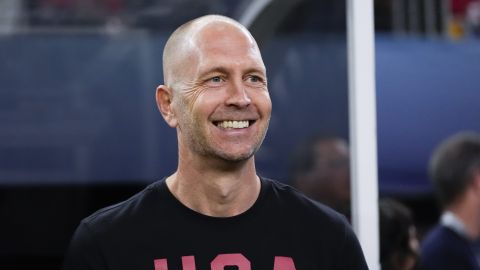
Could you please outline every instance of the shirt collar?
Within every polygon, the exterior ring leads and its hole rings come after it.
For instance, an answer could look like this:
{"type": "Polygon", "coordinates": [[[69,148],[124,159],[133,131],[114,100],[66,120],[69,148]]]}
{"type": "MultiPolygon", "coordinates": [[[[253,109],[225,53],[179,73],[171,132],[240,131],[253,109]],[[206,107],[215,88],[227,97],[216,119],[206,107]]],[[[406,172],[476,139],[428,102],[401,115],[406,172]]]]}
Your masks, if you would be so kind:
{"type": "Polygon", "coordinates": [[[470,240],[471,238],[469,235],[464,223],[453,213],[451,211],[447,211],[442,214],[441,219],[441,224],[446,227],[449,228],[461,236],[465,238],[470,240]]]}

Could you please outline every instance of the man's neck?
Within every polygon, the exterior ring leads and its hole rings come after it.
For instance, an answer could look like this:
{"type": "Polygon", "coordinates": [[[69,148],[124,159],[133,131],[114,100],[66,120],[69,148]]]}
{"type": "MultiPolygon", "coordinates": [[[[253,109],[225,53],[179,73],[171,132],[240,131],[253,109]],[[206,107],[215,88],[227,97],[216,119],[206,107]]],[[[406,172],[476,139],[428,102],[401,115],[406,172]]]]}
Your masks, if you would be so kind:
{"type": "Polygon", "coordinates": [[[167,178],[166,182],[169,189],[176,198],[183,204],[189,208],[205,215],[217,217],[225,217],[234,216],[242,213],[249,209],[255,202],[259,195],[261,184],[255,170],[254,158],[253,157],[248,160],[230,167],[220,166],[209,166],[203,162],[199,162],[189,161],[188,163],[180,161],[178,169],[176,173],[167,178]]]}
{"type": "Polygon", "coordinates": [[[465,232],[471,240],[478,238],[480,235],[480,228],[479,223],[478,210],[476,206],[472,204],[474,202],[466,200],[461,201],[456,203],[446,209],[448,211],[455,215],[455,216],[462,224],[464,226],[465,232]]]}

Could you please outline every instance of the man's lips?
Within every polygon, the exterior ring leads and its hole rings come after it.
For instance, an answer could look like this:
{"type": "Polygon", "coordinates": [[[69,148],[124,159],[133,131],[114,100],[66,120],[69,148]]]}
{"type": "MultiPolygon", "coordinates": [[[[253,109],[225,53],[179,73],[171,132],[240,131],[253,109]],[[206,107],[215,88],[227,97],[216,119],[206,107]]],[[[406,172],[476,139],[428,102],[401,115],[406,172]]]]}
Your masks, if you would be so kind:
{"type": "Polygon", "coordinates": [[[218,127],[224,129],[240,129],[247,128],[252,125],[257,121],[255,120],[220,120],[216,121],[212,121],[213,124],[218,127]]]}

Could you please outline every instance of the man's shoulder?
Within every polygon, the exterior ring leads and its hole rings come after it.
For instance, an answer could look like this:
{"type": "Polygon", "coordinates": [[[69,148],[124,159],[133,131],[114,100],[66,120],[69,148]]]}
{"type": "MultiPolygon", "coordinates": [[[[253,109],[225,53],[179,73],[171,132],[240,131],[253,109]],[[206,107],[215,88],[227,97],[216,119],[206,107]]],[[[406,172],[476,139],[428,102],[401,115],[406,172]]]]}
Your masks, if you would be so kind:
{"type": "Polygon", "coordinates": [[[438,224],[428,233],[424,240],[422,244],[422,254],[425,258],[430,257],[437,258],[447,256],[443,259],[450,257],[455,255],[454,254],[464,255],[469,253],[469,245],[468,240],[458,234],[451,229],[445,226],[438,224]]]}
{"type": "Polygon", "coordinates": [[[423,241],[421,251],[422,256],[420,261],[420,265],[419,269],[425,270],[436,269],[479,269],[474,258],[467,239],[464,238],[449,228],[439,224],[434,227],[427,235],[423,241]]]}
{"type": "MultiPolygon", "coordinates": [[[[321,256],[327,256],[326,261],[333,260],[338,267],[337,269],[368,269],[359,243],[351,227],[345,217],[328,207],[309,198],[299,191],[289,185],[270,179],[263,179],[265,185],[270,187],[270,200],[275,209],[270,208],[281,216],[281,224],[288,227],[291,236],[298,240],[297,245],[304,247],[304,251],[313,250],[322,254],[321,256]]],[[[319,256],[317,252],[314,256],[319,256]]]]}
{"type": "Polygon", "coordinates": [[[97,228],[108,227],[116,223],[123,222],[127,222],[140,219],[148,214],[150,208],[155,206],[155,200],[158,200],[158,196],[154,195],[160,191],[164,180],[160,180],[149,185],[139,192],[127,199],[123,201],[100,209],[82,220],[83,224],[97,228]]]}
{"type": "Polygon", "coordinates": [[[433,250],[448,249],[456,249],[460,245],[465,245],[466,241],[464,238],[452,230],[440,224],[438,224],[433,228],[429,231],[424,240],[422,245],[422,249],[426,250],[435,249],[433,250]]]}
{"type": "Polygon", "coordinates": [[[299,220],[305,219],[310,222],[320,223],[324,226],[342,227],[347,225],[348,223],[345,217],[332,209],[331,208],[308,197],[301,192],[287,184],[271,179],[263,178],[264,182],[271,187],[275,199],[281,208],[293,214],[299,220]]]}

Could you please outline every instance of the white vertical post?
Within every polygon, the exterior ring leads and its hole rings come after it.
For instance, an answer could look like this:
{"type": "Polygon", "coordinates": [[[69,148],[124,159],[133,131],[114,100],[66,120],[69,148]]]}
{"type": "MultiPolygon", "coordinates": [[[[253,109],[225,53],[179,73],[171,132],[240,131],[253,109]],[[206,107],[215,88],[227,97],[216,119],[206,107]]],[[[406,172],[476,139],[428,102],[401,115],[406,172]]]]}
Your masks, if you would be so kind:
{"type": "Polygon", "coordinates": [[[350,138],[351,151],[352,203],[352,218],[353,226],[361,244],[370,270],[380,270],[379,259],[379,237],[378,204],[377,164],[376,129],[376,114],[374,50],[373,0],[347,0],[348,65],[350,138]]]}
{"type": "Polygon", "coordinates": [[[20,20],[22,13],[22,1],[10,0],[2,0],[0,3],[0,34],[8,34],[13,32],[20,22],[20,20]]]}

